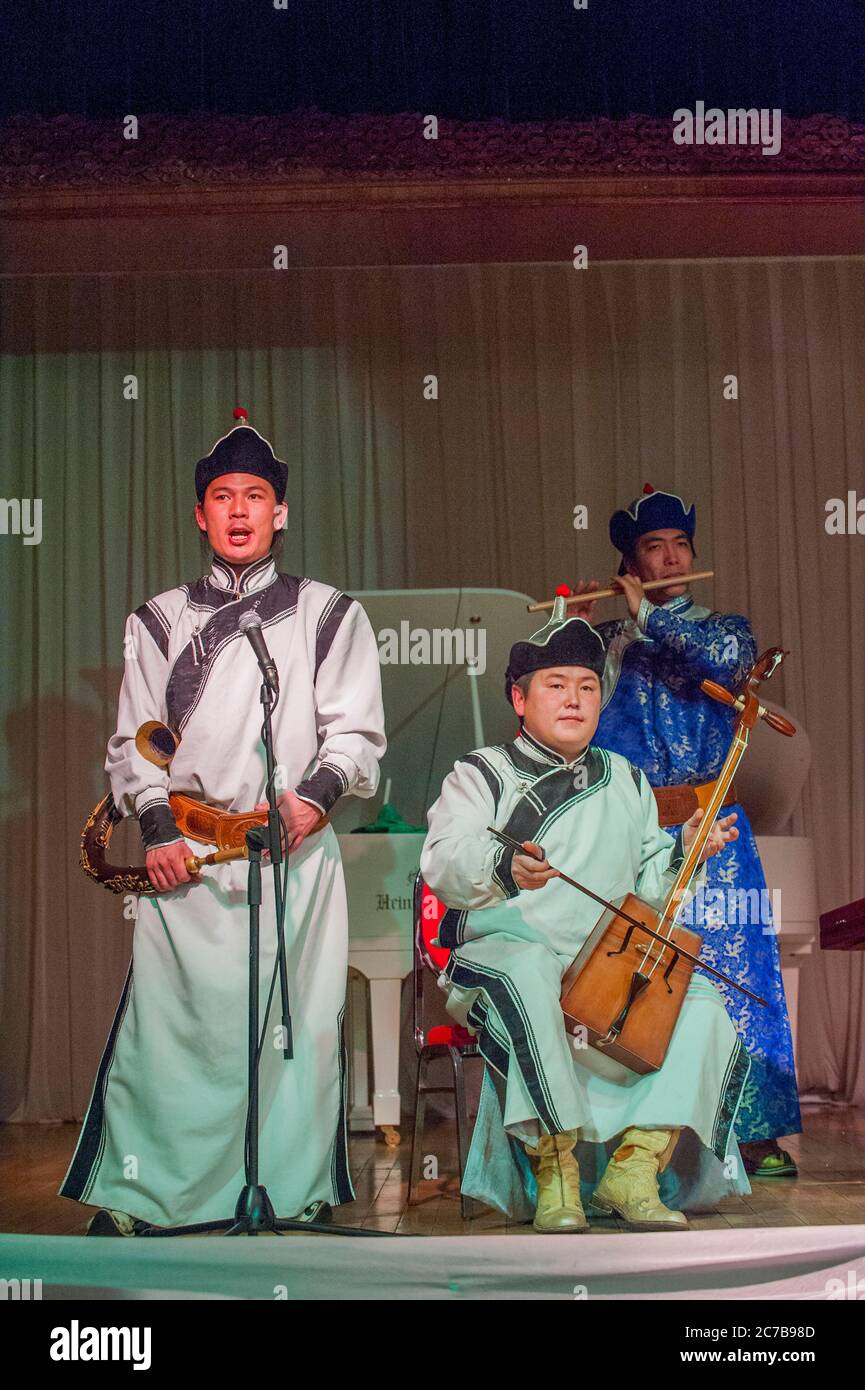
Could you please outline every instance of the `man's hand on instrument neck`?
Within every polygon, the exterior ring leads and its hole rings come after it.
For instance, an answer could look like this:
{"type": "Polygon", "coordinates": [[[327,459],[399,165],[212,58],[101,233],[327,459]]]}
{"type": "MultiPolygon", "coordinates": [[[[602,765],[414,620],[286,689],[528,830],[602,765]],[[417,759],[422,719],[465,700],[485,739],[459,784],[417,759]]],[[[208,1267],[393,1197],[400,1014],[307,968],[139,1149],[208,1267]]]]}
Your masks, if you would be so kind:
{"type": "MultiPolygon", "coordinates": [[[[718,819],[713,826],[704,846],[699,863],[703,863],[723,848],[725,844],[735,840],[740,836],[733,823],[737,820],[736,812],[718,819]]],[[[683,826],[683,839],[685,850],[689,849],[694,840],[705,812],[700,807],[683,826]]]]}
{"type": "MultiPolygon", "coordinates": [[[[322,818],[322,813],[319,807],[298,797],[294,792],[285,791],[277,799],[277,805],[285,822],[288,835],[288,851],[296,851],[322,818]]],[[[266,801],[256,804],[255,811],[268,811],[268,804],[266,801]]]]}
{"type": "Polygon", "coordinates": [[[171,891],[185,883],[198,881],[198,875],[191,875],[186,867],[186,861],[194,856],[194,852],[184,840],[166,845],[156,847],[147,852],[145,861],[148,876],[157,892],[171,891]]]}

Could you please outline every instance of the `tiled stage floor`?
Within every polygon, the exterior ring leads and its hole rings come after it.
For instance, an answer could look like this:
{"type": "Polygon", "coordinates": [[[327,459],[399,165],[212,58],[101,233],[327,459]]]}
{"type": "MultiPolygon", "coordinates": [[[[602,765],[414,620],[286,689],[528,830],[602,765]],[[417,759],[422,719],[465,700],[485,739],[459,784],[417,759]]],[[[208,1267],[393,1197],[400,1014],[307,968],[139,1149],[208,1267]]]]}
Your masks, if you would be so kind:
{"type": "MultiPolygon", "coordinates": [[[[726,1199],[714,1212],[691,1217],[692,1228],[705,1229],[865,1223],[865,1108],[804,1105],[805,1132],[782,1142],[799,1164],[799,1178],[754,1181],[750,1197],[726,1199]]],[[[336,1209],[335,1220],[341,1224],[429,1235],[533,1234],[531,1225],[506,1226],[499,1214],[489,1211],[469,1222],[462,1222],[457,1191],[455,1142],[452,1125],[448,1121],[429,1122],[423,1152],[437,1156],[440,1179],[422,1183],[419,1203],[407,1207],[407,1181],[411,1134],[407,1125],[399,1148],[389,1149],[381,1136],[352,1135],[349,1155],[357,1194],[356,1202],[336,1209]]],[[[92,1210],[55,1195],[77,1138],[77,1125],[0,1125],[0,1232],[82,1235],[92,1210]]],[[[611,1218],[594,1221],[594,1231],[616,1231],[622,1224],[611,1218]]]]}

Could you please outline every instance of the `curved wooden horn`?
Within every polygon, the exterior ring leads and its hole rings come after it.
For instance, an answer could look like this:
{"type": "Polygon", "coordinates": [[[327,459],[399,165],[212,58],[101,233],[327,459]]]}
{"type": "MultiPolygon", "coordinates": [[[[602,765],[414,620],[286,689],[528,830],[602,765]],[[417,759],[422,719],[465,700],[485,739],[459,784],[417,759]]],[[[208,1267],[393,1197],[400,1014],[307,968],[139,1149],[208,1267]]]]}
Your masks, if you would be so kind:
{"type": "Polygon", "coordinates": [[[95,881],[116,894],[138,894],[155,895],[157,891],[151,882],[144,866],[121,867],[112,865],[107,861],[107,850],[115,827],[123,818],[117,809],[110,791],[91,812],[82,831],[79,863],[83,871],[95,881]]]}
{"type": "MultiPolygon", "coordinates": [[[[107,861],[107,851],[115,827],[122,819],[110,792],[91,812],[82,831],[80,846],[80,866],[88,876],[116,894],[138,894],[155,895],[157,891],[151,881],[144,866],[114,866],[107,861]]],[[[153,720],[140,725],[135,737],[136,750],[143,758],[159,767],[169,767],[179,743],[179,736],[164,722],[153,720]]]]}

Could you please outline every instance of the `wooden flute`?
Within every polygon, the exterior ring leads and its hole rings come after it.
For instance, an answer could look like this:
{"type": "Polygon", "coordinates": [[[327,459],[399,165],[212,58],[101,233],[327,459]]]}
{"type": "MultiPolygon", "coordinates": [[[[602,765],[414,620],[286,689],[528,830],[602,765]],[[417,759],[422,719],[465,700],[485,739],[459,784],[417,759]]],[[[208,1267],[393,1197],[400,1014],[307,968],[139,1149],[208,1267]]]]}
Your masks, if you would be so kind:
{"type": "MultiPolygon", "coordinates": [[[[644,592],[650,592],[657,589],[669,587],[678,582],[689,584],[694,581],[707,579],[714,577],[714,571],[698,571],[690,574],[645,582],[643,588],[644,592]]],[[[608,588],[565,596],[566,604],[580,603],[613,597],[624,597],[620,590],[608,588]]],[[[554,606],[555,600],[527,604],[527,611],[534,612],[551,610],[554,606]]]]}

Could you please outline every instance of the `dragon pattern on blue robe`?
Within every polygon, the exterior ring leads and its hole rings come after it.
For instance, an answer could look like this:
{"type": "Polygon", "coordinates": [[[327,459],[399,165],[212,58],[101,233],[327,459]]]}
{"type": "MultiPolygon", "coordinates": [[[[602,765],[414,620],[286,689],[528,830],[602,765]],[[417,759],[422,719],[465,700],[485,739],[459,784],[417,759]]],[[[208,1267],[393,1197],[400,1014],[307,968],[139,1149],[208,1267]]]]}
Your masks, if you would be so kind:
{"type": "MultiPolygon", "coordinates": [[[[749,622],[743,616],[712,613],[698,605],[686,594],[657,607],[644,598],[635,622],[629,618],[596,625],[607,649],[602,712],[594,743],[623,755],[644,771],[653,788],[717,779],[731,742],[736,711],[705,696],[698,687],[707,678],[736,692],[756,659],[756,646],[749,622]]],[[[708,963],[769,1001],[767,1009],[714,979],[752,1062],[735,1125],[739,1142],[764,1140],[802,1131],[791,1035],[781,972],[778,942],[755,838],[744,807],[737,802],[723,813],[736,812],[739,837],[708,861],[706,886],[695,897],[685,921],[703,936],[702,956],[708,963]]]]}

